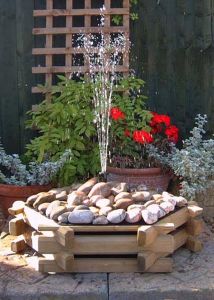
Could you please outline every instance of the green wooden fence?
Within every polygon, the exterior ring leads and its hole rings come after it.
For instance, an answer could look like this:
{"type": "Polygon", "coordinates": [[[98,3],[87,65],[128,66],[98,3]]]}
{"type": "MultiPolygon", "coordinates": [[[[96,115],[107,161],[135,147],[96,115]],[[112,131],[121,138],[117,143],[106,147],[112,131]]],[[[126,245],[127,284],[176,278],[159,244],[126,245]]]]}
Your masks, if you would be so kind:
{"type": "MultiPolygon", "coordinates": [[[[209,132],[214,131],[214,0],[139,0],[138,10],[139,20],[131,25],[131,36],[133,44],[132,51],[132,65],[138,75],[146,81],[150,107],[160,112],[168,113],[172,116],[173,120],[181,129],[182,135],[186,135],[193,124],[194,118],[197,113],[206,113],[209,117],[209,132]]],[[[31,95],[31,86],[35,84],[35,79],[31,72],[31,68],[34,64],[34,59],[31,54],[34,41],[32,35],[33,20],[32,13],[34,5],[33,0],[6,0],[0,2],[0,128],[0,135],[5,148],[10,152],[23,152],[24,147],[32,133],[25,131],[24,124],[27,110],[40,101],[38,95],[31,95]]],[[[42,3],[44,0],[35,0],[42,3]]]]}

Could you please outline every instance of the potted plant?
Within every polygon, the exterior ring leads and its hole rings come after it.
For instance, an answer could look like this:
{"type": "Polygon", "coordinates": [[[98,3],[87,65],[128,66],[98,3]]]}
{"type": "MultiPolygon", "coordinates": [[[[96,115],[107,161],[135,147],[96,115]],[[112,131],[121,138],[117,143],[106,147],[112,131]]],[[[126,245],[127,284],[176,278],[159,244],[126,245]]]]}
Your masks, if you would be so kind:
{"type": "Polygon", "coordinates": [[[171,123],[171,118],[167,115],[159,114],[145,109],[145,102],[146,98],[142,93],[142,89],[144,85],[144,81],[131,76],[130,78],[122,79],[117,89],[121,91],[121,87],[128,92],[122,94],[115,91],[112,104],[110,115],[111,122],[109,138],[109,161],[107,169],[108,176],[108,180],[115,180],[128,182],[131,185],[142,185],[145,189],[166,190],[168,186],[171,176],[169,170],[163,168],[159,160],[149,156],[148,145],[154,145],[160,153],[169,153],[171,150],[171,143],[177,144],[179,135],[179,131],[177,127],[171,123]]]}
{"type": "Polygon", "coordinates": [[[27,165],[22,162],[18,154],[8,155],[3,148],[0,144],[0,204],[2,208],[5,215],[8,216],[8,208],[12,206],[13,202],[17,200],[25,200],[30,196],[38,193],[47,191],[51,189],[53,180],[56,175],[66,162],[71,156],[71,152],[67,149],[57,162],[44,161],[43,163],[31,162],[27,165]]]}

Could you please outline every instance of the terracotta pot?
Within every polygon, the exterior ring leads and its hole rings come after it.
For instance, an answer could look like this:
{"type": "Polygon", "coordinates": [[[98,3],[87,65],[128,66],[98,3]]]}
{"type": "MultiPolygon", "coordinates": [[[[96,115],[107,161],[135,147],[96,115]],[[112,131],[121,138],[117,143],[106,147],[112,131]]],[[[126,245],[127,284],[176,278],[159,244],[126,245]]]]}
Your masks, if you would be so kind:
{"type": "Polygon", "coordinates": [[[166,191],[168,187],[170,179],[171,179],[171,175],[167,173],[165,174],[163,173],[161,168],[155,168],[135,169],[121,168],[107,167],[107,177],[108,181],[113,181],[124,182],[128,183],[130,187],[135,187],[139,185],[141,185],[143,189],[150,190],[155,190],[160,192],[162,191],[166,191]]]}
{"type": "Polygon", "coordinates": [[[52,187],[52,185],[41,185],[23,186],[19,186],[3,184],[0,184],[0,204],[2,208],[5,215],[6,216],[8,216],[8,208],[10,208],[14,202],[18,200],[22,200],[24,201],[30,196],[36,194],[40,192],[44,192],[49,191],[52,187]]]}

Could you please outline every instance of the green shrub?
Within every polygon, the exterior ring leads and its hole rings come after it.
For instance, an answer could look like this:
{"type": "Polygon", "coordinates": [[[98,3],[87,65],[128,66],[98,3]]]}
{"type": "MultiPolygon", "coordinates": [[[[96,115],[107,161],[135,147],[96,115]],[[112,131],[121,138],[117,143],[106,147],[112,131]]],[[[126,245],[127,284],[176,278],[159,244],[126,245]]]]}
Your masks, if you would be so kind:
{"type": "Polygon", "coordinates": [[[91,100],[92,96],[92,89],[89,83],[78,82],[67,79],[63,76],[59,76],[60,81],[56,86],[51,88],[51,99],[47,99],[41,103],[36,111],[29,111],[30,119],[27,123],[28,128],[36,127],[39,131],[40,135],[32,140],[27,146],[27,157],[31,159],[36,158],[37,162],[42,162],[45,158],[56,162],[66,149],[71,149],[73,156],[72,160],[66,163],[62,170],[60,171],[58,180],[60,184],[65,185],[79,179],[83,179],[88,176],[96,174],[99,170],[99,152],[96,140],[96,131],[91,100]]]}

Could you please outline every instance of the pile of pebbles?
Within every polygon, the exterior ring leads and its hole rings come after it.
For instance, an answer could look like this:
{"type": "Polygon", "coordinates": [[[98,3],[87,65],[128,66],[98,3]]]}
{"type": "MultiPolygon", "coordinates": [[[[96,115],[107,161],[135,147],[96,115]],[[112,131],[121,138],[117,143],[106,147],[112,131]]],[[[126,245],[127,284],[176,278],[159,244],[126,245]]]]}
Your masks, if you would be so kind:
{"type": "Polygon", "coordinates": [[[187,200],[182,197],[174,196],[166,192],[159,194],[150,191],[140,190],[140,186],[133,191],[130,191],[126,183],[110,182],[98,182],[98,178],[93,178],[82,184],[74,185],[70,187],[58,188],[32,196],[27,199],[26,205],[32,207],[37,210],[42,214],[53,220],[62,224],[92,224],[96,225],[117,224],[124,222],[132,224],[142,222],[149,224],[153,224],[166,215],[175,210],[175,207],[182,207],[187,205],[187,200]]]}

